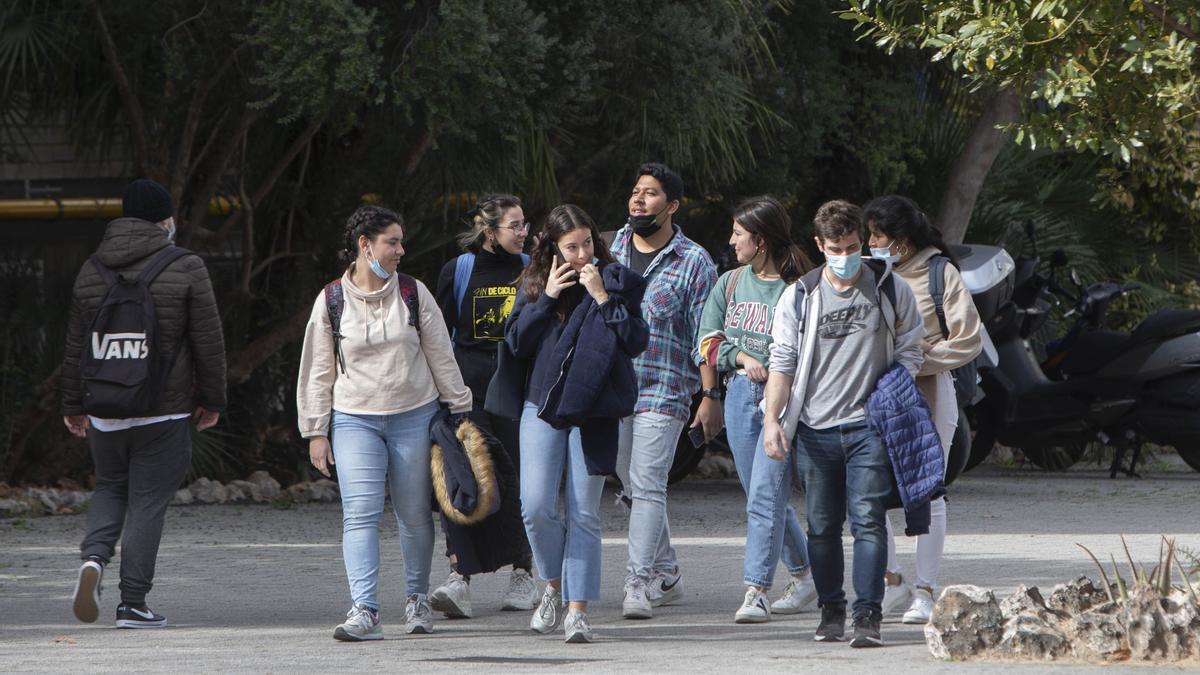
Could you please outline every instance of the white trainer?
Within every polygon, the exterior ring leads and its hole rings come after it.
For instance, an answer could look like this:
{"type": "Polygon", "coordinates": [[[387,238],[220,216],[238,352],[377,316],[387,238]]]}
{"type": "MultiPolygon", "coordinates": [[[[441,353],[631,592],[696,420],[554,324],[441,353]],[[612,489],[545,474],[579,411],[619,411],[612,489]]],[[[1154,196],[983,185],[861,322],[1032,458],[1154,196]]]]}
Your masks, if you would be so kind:
{"type": "Polygon", "coordinates": [[[531,610],[538,604],[539,596],[537,587],[531,575],[527,570],[515,568],[510,576],[508,589],[502,603],[501,611],[526,611],[531,610]]]}
{"type": "Polygon", "coordinates": [[[810,573],[802,577],[794,577],[785,589],[783,595],[771,605],[771,612],[779,614],[794,614],[802,611],[817,600],[817,592],[810,573]]]}
{"type": "Polygon", "coordinates": [[[907,583],[902,581],[897,585],[893,585],[885,583],[885,591],[881,611],[883,616],[890,616],[905,610],[911,603],[913,596],[912,587],[907,583]]]}
{"type": "Polygon", "coordinates": [[[407,599],[405,613],[406,624],[405,629],[407,634],[428,634],[433,632],[433,611],[426,595],[410,594],[407,599]]]}
{"type": "Polygon", "coordinates": [[[336,627],[333,636],[337,641],[360,641],[379,640],[383,639],[382,626],[378,612],[364,605],[355,605],[347,614],[347,620],[336,627]]]}
{"type": "Polygon", "coordinates": [[[464,577],[456,572],[452,571],[444,584],[436,589],[429,597],[432,609],[441,612],[448,618],[470,618],[472,614],[472,609],[469,584],[464,577]]]}
{"type": "Polygon", "coordinates": [[[682,576],[681,572],[677,567],[674,572],[668,574],[659,570],[655,571],[649,583],[646,587],[646,595],[652,607],[657,607],[675,602],[683,597],[683,588],[681,584],[682,576]]]}
{"type": "Polygon", "coordinates": [[[931,592],[921,588],[917,588],[914,592],[911,606],[904,614],[902,618],[902,623],[907,624],[918,624],[922,625],[929,622],[934,606],[934,602],[931,592]]]}
{"type": "Polygon", "coordinates": [[[77,619],[83,622],[90,623],[95,622],[99,615],[99,604],[101,596],[101,586],[104,568],[102,564],[96,560],[90,559],[82,563],[79,569],[76,586],[73,595],[73,612],[77,619]]]}
{"type": "Polygon", "coordinates": [[[647,596],[647,585],[643,579],[635,575],[630,575],[626,580],[624,591],[623,609],[622,614],[625,619],[648,619],[653,617],[653,612],[651,602],[647,596]]]}
{"type": "Polygon", "coordinates": [[[561,591],[547,584],[541,599],[530,620],[530,629],[541,634],[548,634],[556,629],[561,619],[560,607],[561,603],[561,591]]]}
{"type": "Polygon", "coordinates": [[[594,641],[595,637],[587,617],[587,613],[574,609],[569,609],[563,624],[566,643],[590,643],[594,641]]]}
{"type": "Polygon", "coordinates": [[[751,586],[746,592],[743,604],[735,614],[735,623],[743,624],[762,623],[770,621],[771,609],[766,594],[751,586]]]}

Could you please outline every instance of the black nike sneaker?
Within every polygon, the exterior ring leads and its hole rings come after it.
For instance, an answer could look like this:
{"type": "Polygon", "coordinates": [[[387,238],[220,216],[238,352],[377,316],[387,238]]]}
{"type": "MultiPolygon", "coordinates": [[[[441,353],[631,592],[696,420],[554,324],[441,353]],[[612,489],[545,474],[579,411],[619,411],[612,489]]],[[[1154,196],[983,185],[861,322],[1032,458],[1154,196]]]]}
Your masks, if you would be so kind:
{"type": "Polygon", "coordinates": [[[161,628],[167,625],[166,618],[153,612],[145,605],[137,606],[123,603],[118,606],[116,613],[116,628],[161,628]]]}

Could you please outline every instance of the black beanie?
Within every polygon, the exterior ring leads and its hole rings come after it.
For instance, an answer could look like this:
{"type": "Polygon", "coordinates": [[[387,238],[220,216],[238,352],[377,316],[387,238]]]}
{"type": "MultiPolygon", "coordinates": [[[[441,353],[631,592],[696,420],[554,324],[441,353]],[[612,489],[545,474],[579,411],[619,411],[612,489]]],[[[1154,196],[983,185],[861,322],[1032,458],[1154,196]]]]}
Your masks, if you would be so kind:
{"type": "Polygon", "coordinates": [[[174,216],[174,210],[169,192],[161,185],[153,180],[145,179],[139,179],[130,183],[125,189],[123,195],[123,216],[145,220],[155,224],[174,216]]]}

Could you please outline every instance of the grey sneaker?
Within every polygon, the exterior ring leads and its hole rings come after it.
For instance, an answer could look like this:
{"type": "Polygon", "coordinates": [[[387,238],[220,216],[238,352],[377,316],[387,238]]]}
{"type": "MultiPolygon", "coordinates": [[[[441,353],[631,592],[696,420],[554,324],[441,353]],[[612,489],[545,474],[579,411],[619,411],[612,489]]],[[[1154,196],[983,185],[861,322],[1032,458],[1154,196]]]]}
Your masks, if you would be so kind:
{"type": "Polygon", "coordinates": [[[842,640],[845,632],[846,608],[844,604],[822,606],[820,623],[814,635],[814,640],[820,642],[833,642],[842,640]]]}
{"type": "Polygon", "coordinates": [[[99,603],[101,595],[101,586],[104,569],[102,563],[92,558],[83,563],[79,569],[76,586],[73,595],[73,612],[77,619],[83,622],[90,623],[95,622],[99,615],[99,603]]]}
{"type": "Polygon", "coordinates": [[[528,611],[535,607],[539,599],[538,589],[530,573],[526,570],[517,568],[513,570],[510,577],[508,589],[502,603],[501,611],[528,611]]]}
{"type": "Polygon", "coordinates": [[[681,571],[677,567],[671,574],[656,570],[645,590],[652,607],[666,605],[679,600],[683,597],[683,588],[681,584],[682,576],[681,571]]]}
{"type": "Polygon", "coordinates": [[[593,642],[595,637],[588,621],[586,613],[575,609],[569,609],[563,624],[566,643],[588,643],[593,642]]]}
{"type": "Polygon", "coordinates": [[[853,648],[882,647],[883,643],[880,633],[881,614],[876,613],[866,613],[854,618],[854,634],[849,644],[853,648]]]}
{"type": "Polygon", "coordinates": [[[627,619],[648,619],[653,617],[652,605],[647,595],[647,586],[645,580],[635,575],[630,575],[626,580],[624,589],[623,612],[623,617],[627,619]]]}
{"type": "Polygon", "coordinates": [[[556,629],[561,619],[560,609],[561,599],[561,592],[548,584],[545,589],[540,601],[531,618],[530,623],[531,630],[541,634],[548,634],[556,629]]]}
{"type": "Polygon", "coordinates": [[[793,577],[793,579],[785,589],[783,595],[771,605],[772,612],[779,614],[792,614],[801,612],[817,599],[817,593],[810,574],[800,578],[793,577]]]}
{"type": "Polygon", "coordinates": [[[347,614],[347,620],[335,628],[333,637],[340,641],[358,641],[379,640],[383,638],[382,625],[377,611],[363,605],[355,605],[347,614]]]}
{"type": "Polygon", "coordinates": [[[771,611],[766,594],[751,586],[746,592],[743,604],[735,614],[735,623],[744,624],[769,622],[771,617],[771,611]]]}
{"type": "Polygon", "coordinates": [[[405,610],[405,631],[409,634],[428,634],[433,632],[433,611],[427,597],[422,594],[409,594],[405,610]]]}
{"type": "Polygon", "coordinates": [[[429,597],[432,609],[441,612],[448,618],[471,618],[472,610],[469,582],[462,575],[452,571],[444,584],[436,589],[429,597]]]}

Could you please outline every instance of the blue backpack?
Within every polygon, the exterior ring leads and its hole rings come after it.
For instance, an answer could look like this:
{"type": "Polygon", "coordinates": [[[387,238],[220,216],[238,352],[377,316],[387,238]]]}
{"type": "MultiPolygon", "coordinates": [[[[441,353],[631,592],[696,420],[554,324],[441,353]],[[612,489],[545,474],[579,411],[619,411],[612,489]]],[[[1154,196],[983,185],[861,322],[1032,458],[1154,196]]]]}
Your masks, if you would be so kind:
{"type": "MultiPolygon", "coordinates": [[[[464,299],[475,262],[475,253],[467,252],[457,257],[456,261],[453,290],[456,312],[461,310],[462,303],[464,299]]],[[[529,255],[521,253],[522,266],[528,266],[530,259],[529,255]]],[[[451,339],[454,340],[456,333],[456,326],[451,332],[451,339]]]]}

